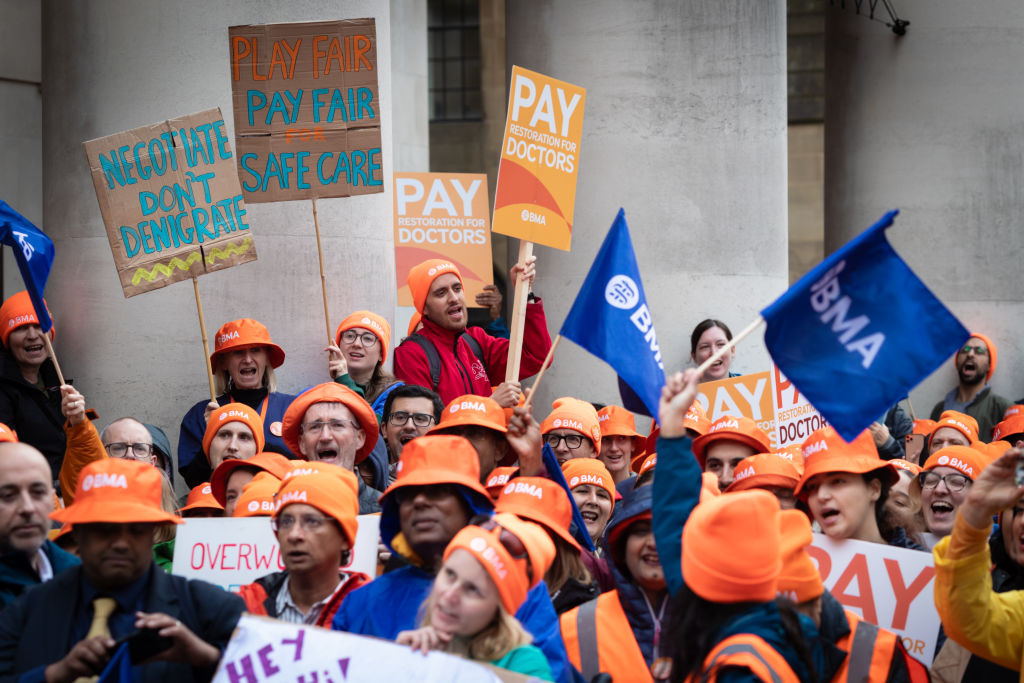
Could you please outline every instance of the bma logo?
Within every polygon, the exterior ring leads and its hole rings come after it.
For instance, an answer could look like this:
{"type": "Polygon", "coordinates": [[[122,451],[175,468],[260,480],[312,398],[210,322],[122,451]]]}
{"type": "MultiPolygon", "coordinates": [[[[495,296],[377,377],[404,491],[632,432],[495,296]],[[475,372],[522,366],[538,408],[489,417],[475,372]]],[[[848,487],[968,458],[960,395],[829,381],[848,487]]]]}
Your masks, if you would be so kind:
{"type": "Polygon", "coordinates": [[[444,263],[437,266],[433,267],[428,270],[428,276],[433,277],[435,274],[442,273],[454,270],[454,266],[450,263],[444,263]]]}
{"type": "Polygon", "coordinates": [[[625,275],[619,274],[611,278],[608,282],[605,289],[605,296],[606,300],[610,305],[623,310],[627,310],[633,308],[639,300],[639,288],[633,279],[625,275]]]}
{"type": "Polygon", "coordinates": [[[948,455],[941,455],[937,460],[937,465],[942,466],[944,466],[948,464],[950,459],[948,455]]]}
{"type": "Polygon", "coordinates": [[[484,538],[479,537],[475,537],[470,540],[469,545],[470,549],[476,552],[481,552],[488,546],[484,538]]]}
{"type": "Polygon", "coordinates": [[[237,330],[217,337],[217,344],[221,345],[232,339],[237,339],[241,337],[237,330]]]}

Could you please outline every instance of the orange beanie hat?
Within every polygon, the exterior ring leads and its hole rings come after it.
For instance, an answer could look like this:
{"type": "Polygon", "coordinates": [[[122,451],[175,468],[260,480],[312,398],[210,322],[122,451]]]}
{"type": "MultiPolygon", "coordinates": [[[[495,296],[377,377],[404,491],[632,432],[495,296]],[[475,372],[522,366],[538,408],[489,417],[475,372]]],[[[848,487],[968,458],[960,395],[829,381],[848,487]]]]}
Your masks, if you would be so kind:
{"type": "Polygon", "coordinates": [[[979,426],[975,418],[961,412],[950,410],[946,410],[941,414],[940,418],[933,426],[929,436],[933,436],[938,429],[945,427],[950,427],[963,434],[971,443],[979,439],[979,426]]]}
{"type": "Polygon", "coordinates": [[[703,468],[705,463],[707,446],[716,441],[722,440],[735,441],[753,448],[755,453],[769,452],[771,448],[770,438],[757,425],[752,419],[746,417],[724,416],[713,422],[707,433],[694,440],[692,450],[703,468]]]}
{"type": "Polygon", "coordinates": [[[463,549],[472,554],[488,573],[496,586],[504,609],[513,616],[525,601],[530,589],[537,585],[551,565],[555,555],[555,547],[547,532],[537,524],[523,520],[511,513],[497,513],[485,525],[494,527],[488,530],[481,526],[469,525],[458,532],[444,551],[445,561],[455,549],[463,549]]]}
{"type": "Polygon", "coordinates": [[[256,442],[258,452],[263,450],[265,443],[264,426],[259,414],[247,405],[239,403],[230,403],[221,407],[215,412],[211,414],[206,426],[202,443],[204,453],[209,461],[210,446],[217,432],[225,425],[231,422],[239,422],[244,424],[250,429],[256,442]]]}
{"type": "Polygon", "coordinates": [[[237,500],[233,516],[238,517],[273,516],[275,507],[274,497],[282,481],[268,472],[260,472],[249,482],[243,488],[237,500]]]}
{"type": "Polygon", "coordinates": [[[440,259],[431,259],[414,266],[407,277],[407,283],[410,289],[416,311],[422,315],[427,296],[434,281],[439,277],[447,273],[453,273],[462,284],[463,279],[457,267],[448,260],[440,259]]]}
{"type": "Polygon", "coordinates": [[[801,476],[792,462],[776,453],[760,453],[743,459],[736,467],[733,481],[726,489],[726,493],[746,490],[754,488],[781,487],[793,490],[799,482],[801,476]]]}
{"type": "Polygon", "coordinates": [[[773,494],[761,489],[703,499],[693,510],[682,531],[682,572],[685,583],[700,597],[715,603],[766,602],[776,599],[777,581],[781,567],[780,544],[779,502],[773,494]]]}
{"type": "MultiPolygon", "coordinates": [[[[11,296],[0,305],[0,340],[6,348],[8,339],[12,331],[22,326],[33,324],[39,325],[39,321],[30,297],[27,291],[21,291],[11,296]]],[[[55,328],[50,328],[51,341],[55,336],[55,328]]]]}
{"type": "Polygon", "coordinates": [[[358,482],[354,473],[336,466],[333,471],[304,474],[289,477],[281,483],[276,492],[274,518],[278,517],[289,505],[299,503],[311,506],[333,519],[339,524],[350,546],[354,545],[358,526],[357,517],[359,512],[358,493],[358,482]]]}
{"type": "Polygon", "coordinates": [[[224,510],[224,506],[213,497],[211,485],[209,482],[204,482],[190,490],[186,500],[186,505],[179,510],[179,514],[187,511],[199,509],[224,510]]]}
{"type": "Polygon", "coordinates": [[[268,359],[271,367],[276,368],[283,364],[285,357],[284,349],[272,342],[269,332],[265,325],[253,319],[244,318],[225,323],[218,331],[215,337],[215,348],[209,359],[216,370],[216,358],[231,351],[257,347],[266,347],[268,352],[268,359]]]}
{"type": "Polygon", "coordinates": [[[595,485],[606,490],[614,501],[616,492],[613,478],[605,465],[599,460],[595,458],[573,458],[565,462],[562,467],[563,474],[570,490],[582,485],[595,485]]]}
{"type": "Polygon", "coordinates": [[[390,326],[386,319],[370,311],[360,310],[351,314],[340,323],[335,333],[335,344],[340,347],[342,334],[346,331],[355,328],[360,328],[368,330],[376,336],[381,346],[381,363],[385,363],[391,338],[391,331],[390,326]]]}
{"type": "Polygon", "coordinates": [[[986,382],[989,381],[995,370],[997,365],[997,347],[989,337],[983,334],[975,332],[972,332],[970,337],[979,339],[985,343],[988,349],[990,361],[989,368],[986,377],[986,382]]]}
{"type": "Polygon", "coordinates": [[[812,528],[806,514],[797,510],[782,510],[779,515],[781,540],[780,552],[782,561],[782,566],[778,579],[778,593],[798,604],[817,598],[824,593],[824,586],[816,566],[805,549],[813,540],[812,528]]]}
{"type": "Polygon", "coordinates": [[[601,439],[602,435],[598,415],[592,404],[582,400],[571,397],[557,398],[553,403],[553,410],[544,420],[541,425],[541,433],[545,434],[556,429],[570,429],[578,432],[590,439],[594,445],[596,451],[600,453],[601,439]]]}
{"type": "Polygon", "coordinates": [[[948,446],[937,451],[927,459],[922,469],[928,471],[940,466],[953,468],[973,481],[989,462],[988,456],[971,447],[963,446],[948,446]]]}
{"type": "Polygon", "coordinates": [[[560,485],[549,479],[541,477],[518,477],[508,482],[498,496],[495,506],[495,511],[515,514],[524,519],[539,524],[578,550],[582,548],[569,531],[572,520],[572,505],[566,492],[560,485]]]}

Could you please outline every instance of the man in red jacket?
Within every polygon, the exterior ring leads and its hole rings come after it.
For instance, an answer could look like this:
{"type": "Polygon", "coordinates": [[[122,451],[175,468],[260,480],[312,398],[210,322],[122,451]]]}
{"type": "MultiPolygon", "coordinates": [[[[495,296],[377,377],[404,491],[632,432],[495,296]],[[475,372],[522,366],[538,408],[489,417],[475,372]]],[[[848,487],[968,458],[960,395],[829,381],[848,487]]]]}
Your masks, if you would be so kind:
{"type": "MultiPolygon", "coordinates": [[[[502,407],[515,407],[520,393],[519,382],[504,382],[507,363],[509,340],[490,336],[480,327],[467,328],[468,317],[461,274],[453,263],[440,259],[424,261],[412,269],[407,279],[417,311],[422,315],[422,327],[396,348],[394,354],[394,374],[407,383],[424,386],[438,393],[445,405],[460,395],[470,394],[493,397],[502,407]]],[[[551,344],[542,303],[530,291],[527,305],[519,380],[538,373],[551,344]]],[[[532,285],[535,275],[535,257],[531,257],[524,266],[516,265],[511,269],[513,287],[518,277],[524,277],[532,285]]]]}

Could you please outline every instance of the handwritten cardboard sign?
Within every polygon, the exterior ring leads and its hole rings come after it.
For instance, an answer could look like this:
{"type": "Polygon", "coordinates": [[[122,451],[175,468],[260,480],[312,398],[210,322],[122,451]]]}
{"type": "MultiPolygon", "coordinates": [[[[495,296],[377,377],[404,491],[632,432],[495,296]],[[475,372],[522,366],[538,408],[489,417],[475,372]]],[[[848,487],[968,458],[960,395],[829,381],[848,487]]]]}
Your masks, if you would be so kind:
{"type": "Polygon", "coordinates": [[[84,144],[99,205],[124,295],[129,297],[179,281],[257,259],[226,126],[219,109],[213,109],[89,141],[84,144]]]}
{"type": "Polygon", "coordinates": [[[507,117],[495,197],[493,230],[498,233],[565,250],[570,250],[586,89],[514,65],[512,73],[507,117]]]}
{"type": "Polygon", "coordinates": [[[231,78],[239,177],[247,202],[265,202],[323,197],[341,197],[383,192],[381,141],[381,107],[378,85],[377,44],[374,18],[338,21],[234,26],[229,28],[231,78]]]}
{"type": "Polygon", "coordinates": [[[700,402],[712,422],[724,416],[742,416],[754,420],[759,428],[771,437],[775,434],[774,417],[774,410],[770,388],[769,372],[765,371],[699,384],[696,400],[700,402]]]}
{"type": "Polygon", "coordinates": [[[824,585],[841,604],[862,618],[900,636],[908,652],[928,667],[932,662],[940,624],[933,597],[934,565],[932,554],[876,543],[853,540],[835,541],[822,534],[815,534],[813,544],[806,549],[816,563],[824,585]]]}
{"type": "Polygon", "coordinates": [[[773,443],[779,448],[801,444],[815,431],[829,424],[799,391],[789,381],[773,363],[771,374],[771,390],[774,413],[775,430],[773,443]]]}
{"type": "Polygon", "coordinates": [[[482,292],[485,285],[493,283],[493,277],[487,180],[486,174],[420,173],[394,173],[394,222],[398,305],[413,306],[412,296],[406,281],[409,271],[424,260],[441,258],[451,261],[458,267],[463,279],[466,303],[473,307],[476,294],[482,292]]]}
{"type": "MultiPolygon", "coordinates": [[[[245,518],[188,518],[177,530],[173,562],[173,573],[188,578],[201,579],[220,586],[226,590],[235,591],[265,575],[285,569],[278,542],[271,528],[269,517],[249,517],[245,518]]],[[[380,515],[359,515],[358,529],[351,562],[346,568],[372,576],[376,574],[377,545],[380,515]]]]}

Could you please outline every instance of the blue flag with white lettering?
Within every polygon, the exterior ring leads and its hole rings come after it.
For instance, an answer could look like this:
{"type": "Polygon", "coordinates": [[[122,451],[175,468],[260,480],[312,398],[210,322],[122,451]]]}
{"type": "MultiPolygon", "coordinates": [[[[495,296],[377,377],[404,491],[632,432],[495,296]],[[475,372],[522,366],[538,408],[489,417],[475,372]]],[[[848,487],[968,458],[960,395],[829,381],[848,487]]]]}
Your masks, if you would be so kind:
{"type": "Polygon", "coordinates": [[[657,416],[660,394],[665,381],[662,359],[623,210],[620,209],[560,331],[561,335],[573,341],[608,363],[625,383],[638,395],[652,416],[657,416]]]}
{"type": "Polygon", "coordinates": [[[884,233],[899,211],[893,210],[818,265],[761,313],[767,323],[764,341],[776,365],[845,440],[850,441],[950,357],[970,336],[968,331],[912,271],[888,243],[884,233]]]}
{"type": "Polygon", "coordinates": [[[55,252],[53,243],[47,235],[14,210],[5,202],[0,199],[0,243],[13,247],[16,260],[27,290],[31,299],[43,332],[48,332],[52,327],[52,321],[43,299],[43,295],[48,277],[53,263],[55,252]]]}

